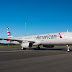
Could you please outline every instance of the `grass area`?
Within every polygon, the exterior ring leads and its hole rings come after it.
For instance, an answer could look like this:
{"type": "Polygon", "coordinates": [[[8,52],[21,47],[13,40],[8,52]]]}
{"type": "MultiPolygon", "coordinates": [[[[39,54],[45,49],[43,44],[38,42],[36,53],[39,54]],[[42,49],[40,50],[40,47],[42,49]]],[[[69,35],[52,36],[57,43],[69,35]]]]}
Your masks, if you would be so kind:
{"type": "Polygon", "coordinates": [[[22,47],[18,45],[8,45],[10,46],[6,45],[0,45],[0,47],[22,47]]]}

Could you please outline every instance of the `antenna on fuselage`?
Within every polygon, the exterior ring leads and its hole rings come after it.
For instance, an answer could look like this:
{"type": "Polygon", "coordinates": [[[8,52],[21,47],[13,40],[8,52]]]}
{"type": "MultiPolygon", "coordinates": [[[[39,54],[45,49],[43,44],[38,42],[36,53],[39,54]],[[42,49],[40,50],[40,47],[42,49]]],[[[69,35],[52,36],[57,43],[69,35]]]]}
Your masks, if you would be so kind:
{"type": "Polygon", "coordinates": [[[68,30],[67,31],[68,33],[68,30]]]}

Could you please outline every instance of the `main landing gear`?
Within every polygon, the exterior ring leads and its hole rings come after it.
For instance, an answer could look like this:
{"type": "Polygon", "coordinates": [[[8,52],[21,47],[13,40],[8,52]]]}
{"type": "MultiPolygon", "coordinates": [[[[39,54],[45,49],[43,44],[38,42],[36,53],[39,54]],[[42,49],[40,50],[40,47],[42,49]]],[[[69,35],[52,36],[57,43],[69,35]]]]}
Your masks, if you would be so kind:
{"type": "Polygon", "coordinates": [[[69,53],[70,49],[70,45],[66,45],[67,46],[67,50],[69,53]]]}
{"type": "Polygon", "coordinates": [[[20,49],[25,50],[27,49],[23,47],[20,49]]]}
{"type": "Polygon", "coordinates": [[[40,50],[40,48],[38,44],[37,50],[40,50]]]}

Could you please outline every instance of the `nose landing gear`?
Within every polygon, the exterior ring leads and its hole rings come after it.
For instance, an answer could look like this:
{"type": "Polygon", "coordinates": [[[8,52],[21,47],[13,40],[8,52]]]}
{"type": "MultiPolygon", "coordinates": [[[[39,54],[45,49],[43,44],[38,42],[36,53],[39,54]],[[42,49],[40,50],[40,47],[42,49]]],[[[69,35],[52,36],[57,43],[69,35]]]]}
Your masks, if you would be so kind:
{"type": "Polygon", "coordinates": [[[66,45],[67,46],[67,50],[69,53],[70,49],[70,45],[66,45]]]}
{"type": "Polygon", "coordinates": [[[40,50],[40,48],[38,44],[37,50],[40,50]]]}

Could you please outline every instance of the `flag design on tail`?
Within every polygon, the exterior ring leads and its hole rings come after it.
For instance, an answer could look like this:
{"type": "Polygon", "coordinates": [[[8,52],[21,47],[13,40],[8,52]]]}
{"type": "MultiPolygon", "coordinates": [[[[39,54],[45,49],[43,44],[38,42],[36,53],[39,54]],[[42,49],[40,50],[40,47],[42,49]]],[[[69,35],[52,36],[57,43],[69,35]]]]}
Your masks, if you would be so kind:
{"type": "Polygon", "coordinates": [[[10,31],[9,27],[7,27],[7,34],[8,38],[12,38],[13,37],[10,31]]]}

